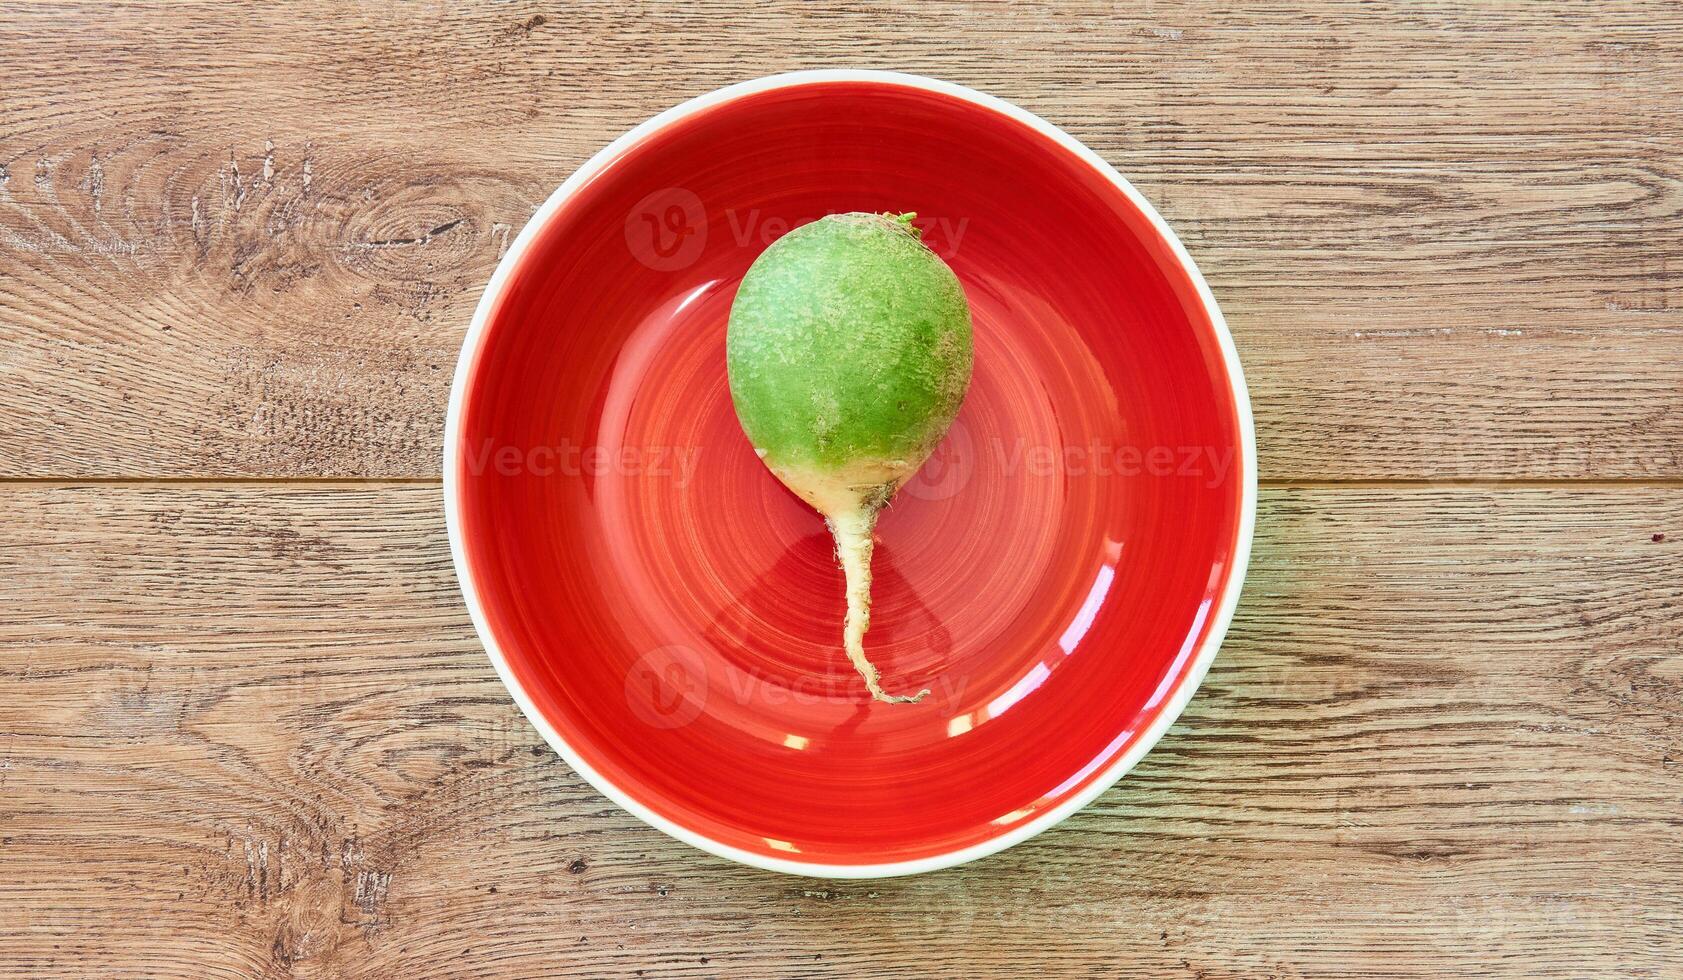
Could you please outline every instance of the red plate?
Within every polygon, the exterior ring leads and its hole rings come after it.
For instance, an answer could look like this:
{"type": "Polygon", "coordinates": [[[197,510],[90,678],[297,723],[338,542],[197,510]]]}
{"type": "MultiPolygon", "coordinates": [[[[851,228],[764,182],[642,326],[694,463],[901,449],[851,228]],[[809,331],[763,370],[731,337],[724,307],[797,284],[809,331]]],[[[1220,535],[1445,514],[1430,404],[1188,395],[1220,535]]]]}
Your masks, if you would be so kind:
{"type": "Polygon", "coordinates": [[[1246,394],[1233,344],[1205,284],[1166,224],[1122,178],[1068,135],[1013,106],[953,85],[891,73],[793,73],[730,87],[662,114],[602,150],[552,196],[515,242],[493,277],[468,335],[452,391],[445,455],[446,504],[458,576],[480,635],[514,697],[550,743],[602,792],[656,827],[717,854],[773,870],[846,877],[901,874],[957,864],[1022,840],[1080,807],[1121,776],[1177,717],[1212,659],[1237,601],[1255,513],[1255,452],[1246,394]],[[910,211],[963,281],[975,315],[974,385],[950,438],[879,523],[871,652],[890,690],[934,692],[917,706],[872,702],[840,649],[844,583],[821,520],[765,471],[738,427],[727,392],[724,335],[736,283],[764,246],[795,224],[842,211],[910,211]]]}

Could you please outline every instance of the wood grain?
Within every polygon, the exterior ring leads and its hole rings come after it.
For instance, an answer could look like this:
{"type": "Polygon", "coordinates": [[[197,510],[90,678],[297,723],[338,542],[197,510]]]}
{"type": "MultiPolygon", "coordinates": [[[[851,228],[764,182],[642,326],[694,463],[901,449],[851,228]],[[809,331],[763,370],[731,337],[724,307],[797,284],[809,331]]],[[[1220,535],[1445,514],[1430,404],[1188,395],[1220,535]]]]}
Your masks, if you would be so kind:
{"type": "Polygon", "coordinates": [[[843,885],[762,873],[711,858],[645,828],[583,785],[518,716],[478,647],[455,590],[435,487],[71,486],[7,487],[0,561],[7,611],[0,635],[0,976],[211,977],[846,977],[1050,975],[1188,977],[1676,977],[1683,969],[1683,680],[1676,622],[1683,582],[1683,500],[1661,489],[1324,488],[1267,490],[1251,576],[1228,644],[1182,722],[1128,778],[1058,830],[964,869],[909,879],[843,885]]]}
{"type": "Polygon", "coordinates": [[[1011,99],[1070,129],[1137,182],[1180,231],[1224,304],[1249,370],[1267,479],[1683,478],[1683,9],[1670,0],[1558,3],[1099,4],[764,4],[746,14],[729,4],[431,2],[395,4],[10,3],[0,36],[0,477],[436,477],[447,379],[470,311],[502,249],[552,187],[614,135],[673,102],[749,76],[835,62],[907,69],[953,79],[1011,99]]]}
{"type": "Polygon", "coordinates": [[[0,923],[0,977],[1184,977],[1678,977],[1683,972],[1683,281],[1683,8],[1668,0],[1382,3],[851,3],[449,2],[288,4],[241,2],[9,3],[0,19],[0,923]],[[602,799],[541,744],[492,673],[467,621],[450,568],[436,480],[448,379],[468,316],[503,249],[551,189],[608,140],[660,109],[734,80],[838,62],[935,74],[1003,96],[1067,128],[1132,178],[1178,229],[1222,302],[1246,363],[1268,482],[1245,600],[1220,658],[1182,721],[1125,781],[1055,831],[990,859],[939,875],[852,885],[759,874],[665,839],[602,799]]]}

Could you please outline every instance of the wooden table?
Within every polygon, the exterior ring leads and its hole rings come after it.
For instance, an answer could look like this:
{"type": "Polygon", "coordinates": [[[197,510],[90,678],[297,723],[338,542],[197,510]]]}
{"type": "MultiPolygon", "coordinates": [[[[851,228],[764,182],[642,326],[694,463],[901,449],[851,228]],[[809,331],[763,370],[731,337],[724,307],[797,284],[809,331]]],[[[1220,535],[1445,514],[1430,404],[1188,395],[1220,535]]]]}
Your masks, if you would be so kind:
{"type": "Polygon", "coordinates": [[[1554,3],[1009,4],[582,4],[426,1],[400,5],[11,3],[0,14],[0,963],[0,977],[209,977],[1386,976],[1679,977],[1683,964],[1683,10],[1673,1],[1554,3]],[[440,434],[450,373],[470,311],[508,239],[570,170],[621,131],[673,102],[748,76],[834,63],[916,70],[999,94],[1062,125],[1130,176],[1178,229],[1225,307],[1250,377],[1262,455],[1262,507],[1250,579],[1228,643],[1185,717],[1132,775],[1058,830],[960,871],[841,885],[749,871],[668,840],[607,803],[539,741],[493,675],[457,595],[440,511],[440,434]]]}

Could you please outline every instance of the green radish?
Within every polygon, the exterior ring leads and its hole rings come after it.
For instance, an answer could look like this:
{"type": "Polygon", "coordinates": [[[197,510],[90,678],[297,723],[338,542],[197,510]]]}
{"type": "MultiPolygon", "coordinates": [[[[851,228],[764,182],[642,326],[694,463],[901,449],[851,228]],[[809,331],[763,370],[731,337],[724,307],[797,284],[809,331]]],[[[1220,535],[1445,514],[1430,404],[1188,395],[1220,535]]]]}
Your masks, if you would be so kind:
{"type": "Polygon", "coordinates": [[[845,651],[873,697],[888,702],[916,702],[926,695],[887,695],[862,645],[869,623],[873,535],[878,515],[905,481],[912,477],[946,434],[968,390],[973,358],[970,310],[954,272],[923,243],[910,214],[835,213],[791,231],[764,251],[746,273],[731,309],[727,340],[729,382],[737,416],[755,451],[776,477],[825,517],[846,577],[845,651]]]}

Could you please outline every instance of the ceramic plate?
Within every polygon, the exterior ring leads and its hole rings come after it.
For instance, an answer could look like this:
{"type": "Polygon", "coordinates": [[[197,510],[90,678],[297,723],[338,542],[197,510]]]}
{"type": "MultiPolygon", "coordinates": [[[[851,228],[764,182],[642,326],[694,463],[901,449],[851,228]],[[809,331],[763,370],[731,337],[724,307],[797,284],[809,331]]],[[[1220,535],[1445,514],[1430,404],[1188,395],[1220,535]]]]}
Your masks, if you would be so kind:
{"type": "Polygon", "coordinates": [[[1255,514],[1255,449],[1245,388],[1231,339],[1208,289],[1168,226],[1128,183],[1074,139],[1021,109],[957,86],[895,73],[828,71],[775,76],[724,89],[670,110],[629,132],[585,164],[539,210],[498,267],[468,333],[451,396],[444,464],[447,513],[457,571],[475,624],[503,680],[538,730],[593,786],[648,823],[708,851],[764,868],[823,876],[866,877],[934,870],[999,850],[1057,822],[1116,781],[1176,719],[1212,660],[1237,602],[1255,514]],[[916,706],[871,702],[840,648],[843,580],[822,521],[765,471],[736,423],[727,389],[724,337],[739,277],[770,241],[800,223],[841,211],[915,211],[926,240],[959,274],[974,312],[975,372],[970,395],[947,441],[879,522],[870,653],[891,690],[932,689],[916,706]]]}

